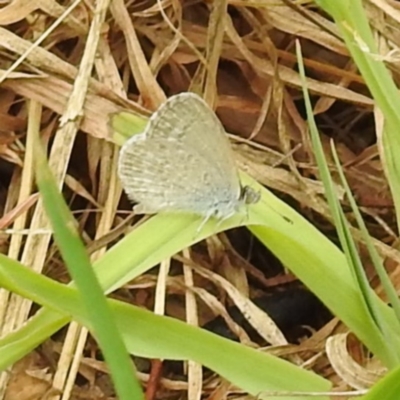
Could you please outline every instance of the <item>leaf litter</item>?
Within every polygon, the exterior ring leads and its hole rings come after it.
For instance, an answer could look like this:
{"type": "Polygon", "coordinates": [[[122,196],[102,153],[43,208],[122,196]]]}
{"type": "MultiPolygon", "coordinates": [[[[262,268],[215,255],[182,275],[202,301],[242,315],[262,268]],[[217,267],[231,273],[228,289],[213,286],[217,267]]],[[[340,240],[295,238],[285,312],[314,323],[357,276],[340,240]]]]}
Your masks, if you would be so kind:
{"type": "MultiPolygon", "coordinates": [[[[75,215],[85,241],[90,245],[101,243],[92,254],[92,260],[102,257],[109,242],[101,240],[120,225],[129,206],[126,201],[120,202],[121,189],[116,174],[117,147],[112,143],[107,125],[108,115],[126,108],[146,117],[170,95],[187,90],[199,91],[216,110],[227,131],[235,135],[234,148],[239,167],[286,199],[328,235],[332,235],[327,205],[320,196],[322,187],[316,175],[302,111],[301,81],[296,68],[294,40],[300,39],[309,75],[308,87],[315,101],[315,111],[328,157],[330,138],[334,138],[351,187],[369,219],[369,229],[389,264],[399,261],[386,245],[393,240],[393,205],[377,154],[373,121],[373,100],[353,64],[334,24],[310,1],[295,2],[274,0],[246,2],[180,2],[173,0],[154,3],[116,0],[61,2],[16,0],[0,8],[0,58],[1,106],[0,156],[2,228],[1,251],[54,278],[67,279],[41,206],[36,197],[32,174],[32,149],[29,140],[29,124],[39,128],[50,149],[49,161],[58,183],[75,215]]],[[[174,258],[169,268],[160,268],[158,280],[155,273],[145,274],[114,295],[155,310],[201,325],[208,323],[218,314],[249,345],[260,346],[267,341],[284,346],[286,340],[273,321],[250,300],[278,290],[290,290],[296,279],[283,269],[279,262],[242,229],[196,245],[184,258],[174,258]],[[255,330],[251,336],[231,317],[233,304],[239,309],[255,330]],[[192,308],[185,308],[184,296],[192,308]]],[[[0,397],[26,399],[33,393],[38,396],[53,396],[62,391],[64,398],[113,398],[104,363],[96,358],[96,345],[85,330],[73,323],[13,367],[14,374],[2,374],[0,397]],[[27,385],[33,390],[22,393],[19,388],[27,385]],[[83,352],[81,364],[72,364],[83,352]]],[[[340,386],[365,387],[352,361],[343,366],[343,347],[333,346],[344,326],[328,318],[297,347],[287,347],[298,362],[300,356],[315,371],[340,386]],[[320,344],[329,341],[330,363],[320,344]],[[339,353],[342,368],[335,370],[339,353]]],[[[151,380],[152,369],[146,363],[139,377],[145,382],[158,382],[158,397],[175,397],[187,390],[190,398],[219,389],[219,397],[233,389],[218,377],[204,378],[199,367],[190,362],[188,372],[192,386],[188,386],[186,378],[151,380]]],[[[21,325],[32,311],[30,302],[1,291],[2,336],[21,325]]],[[[378,2],[366,1],[371,18],[387,6],[378,2]]],[[[375,18],[376,34],[392,37],[392,31],[375,18]]],[[[391,271],[395,285],[398,279],[394,267],[391,271]]]]}

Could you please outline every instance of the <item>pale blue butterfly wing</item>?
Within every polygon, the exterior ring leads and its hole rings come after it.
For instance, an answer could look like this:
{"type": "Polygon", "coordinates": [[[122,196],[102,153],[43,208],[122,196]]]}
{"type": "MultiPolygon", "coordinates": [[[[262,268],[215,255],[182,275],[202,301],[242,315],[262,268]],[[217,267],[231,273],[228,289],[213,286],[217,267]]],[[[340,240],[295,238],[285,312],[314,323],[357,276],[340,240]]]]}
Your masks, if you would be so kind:
{"type": "Polygon", "coordinates": [[[178,212],[191,212],[208,218],[213,215],[221,219],[229,217],[245,202],[249,203],[258,201],[258,196],[250,189],[242,190],[228,139],[221,123],[205,102],[198,96],[192,93],[183,93],[170,98],[152,115],[144,132],[129,139],[121,149],[119,164],[119,175],[124,189],[130,199],[138,203],[134,209],[136,213],[178,212]]]}

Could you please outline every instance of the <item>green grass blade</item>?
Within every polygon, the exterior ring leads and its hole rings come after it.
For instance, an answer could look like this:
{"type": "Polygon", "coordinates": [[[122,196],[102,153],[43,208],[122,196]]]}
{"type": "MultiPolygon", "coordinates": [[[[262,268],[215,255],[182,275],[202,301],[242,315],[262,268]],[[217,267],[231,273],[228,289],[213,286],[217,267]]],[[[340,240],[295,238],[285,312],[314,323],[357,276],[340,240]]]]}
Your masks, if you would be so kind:
{"type": "Polygon", "coordinates": [[[370,389],[366,395],[360,397],[360,400],[398,400],[400,391],[400,368],[396,368],[391,371],[383,378],[370,389]]]}
{"type": "MultiPolygon", "coordinates": [[[[388,327],[380,313],[381,310],[376,302],[376,296],[370,287],[362,265],[361,259],[358,254],[357,247],[352,237],[349,225],[345,217],[335,193],[333,182],[328,169],[318,131],[313,116],[311,101],[308,93],[304,67],[299,43],[297,41],[296,48],[300,74],[303,84],[303,93],[313,148],[317,163],[325,189],[326,196],[330,207],[341,244],[343,248],[349,270],[351,271],[358,298],[359,298],[360,314],[362,313],[366,324],[370,327],[367,334],[370,340],[377,344],[380,343],[382,347],[379,353],[373,353],[379,355],[387,365],[392,367],[396,365],[399,358],[398,354],[392,350],[392,339],[388,344],[387,339],[392,337],[393,332],[389,332],[388,327]]],[[[353,332],[365,343],[364,339],[359,334],[359,330],[353,332]]],[[[399,323],[396,323],[396,328],[400,329],[399,323]]],[[[339,173],[342,172],[338,163],[339,173]]],[[[339,162],[336,157],[335,162],[339,162]]],[[[347,195],[351,196],[350,191],[347,195]]]]}
{"type": "MultiPolygon", "coordinates": [[[[139,399],[143,398],[141,387],[136,377],[135,370],[129,355],[120,336],[102,290],[92,269],[89,257],[76,229],[74,220],[71,213],[58,190],[54,179],[52,175],[38,137],[34,141],[36,169],[36,179],[42,196],[42,200],[53,229],[55,240],[62,256],[65,261],[70,274],[79,290],[81,300],[89,312],[93,333],[97,340],[110,370],[111,377],[115,385],[116,392],[121,400],[139,399]]],[[[45,291],[45,287],[40,288],[45,291]]]]}
{"type": "MultiPolygon", "coordinates": [[[[263,391],[328,391],[331,383],[313,373],[280,359],[244,346],[174,319],[156,315],[144,309],[113,300],[107,300],[108,304],[113,313],[119,331],[124,339],[126,346],[132,354],[150,358],[175,359],[189,359],[194,360],[214,370],[243,389],[255,395],[263,391]]],[[[90,311],[83,305],[80,294],[74,288],[63,285],[33,272],[16,261],[0,255],[0,281],[2,286],[47,307],[51,310],[73,315],[76,320],[90,329],[94,327],[90,311]]],[[[5,343],[1,340],[0,368],[5,368],[6,364],[3,357],[5,353],[5,343]]],[[[282,399],[306,399],[307,396],[286,397],[282,399]]],[[[324,396],[315,397],[322,400],[324,396]]]]}
{"type": "MultiPolygon", "coordinates": [[[[338,154],[332,144],[332,153],[342,184],[345,189],[346,195],[351,207],[362,235],[375,269],[386,293],[397,318],[397,325],[400,326],[400,304],[396,289],[390,279],[383,265],[381,258],[374,247],[366,226],[352,194],[340,164],[338,154]]],[[[384,320],[380,315],[376,308],[371,296],[372,290],[370,287],[359,257],[356,251],[356,246],[351,237],[349,229],[347,231],[351,239],[353,248],[356,253],[358,263],[357,264],[358,269],[357,272],[361,284],[360,286],[364,295],[369,308],[371,311],[371,316],[375,321],[385,338],[386,346],[393,357],[392,366],[397,366],[400,360],[400,356],[394,344],[384,320]]]]}
{"type": "Polygon", "coordinates": [[[135,114],[130,111],[124,111],[116,113],[110,115],[109,126],[111,133],[111,138],[116,144],[121,145],[135,133],[139,133],[143,131],[147,123],[145,118],[137,114],[135,114]]]}
{"type": "MultiPolygon", "coordinates": [[[[370,322],[362,303],[357,286],[348,267],[347,262],[342,252],[306,220],[268,192],[263,189],[261,202],[250,209],[249,218],[254,225],[249,227],[253,233],[303,282],[337,315],[341,318],[352,331],[378,356],[384,358],[385,354],[382,350],[383,343],[375,336],[375,325],[370,322]],[[284,215],[293,222],[287,222],[280,214],[284,215]]],[[[193,217],[192,225],[187,226],[188,217],[175,218],[167,215],[157,215],[138,227],[109,250],[99,261],[93,265],[103,290],[107,290],[140,275],[164,259],[173,255],[193,242],[197,225],[193,217]]],[[[54,332],[53,327],[59,327],[56,318],[62,318],[50,310],[43,310],[24,327],[34,326],[35,342],[44,340],[54,332]],[[35,323],[35,318],[42,320],[42,325],[35,323]]],[[[400,337],[393,311],[374,295],[374,300],[395,337],[400,337]]],[[[32,349],[29,340],[22,342],[20,336],[18,341],[7,340],[7,346],[16,346],[20,356],[32,349]]],[[[4,355],[3,341],[0,340],[0,360],[4,355]]],[[[26,335],[30,330],[26,329],[26,335]]]]}
{"type": "Polygon", "coordinates": [[[396,210],[397,221],[400,221],[400,159],[398,155],[400,147],[400,138],[398,134],[398,128],[400,124],[400,115],[398,106],[400,102],[400,95],[391,75],[384,64],[378,50],[366,16],[364,10],[362,0],[315,0],[319,5],[334,18],[344,40],[376,103],[385,118],[385,125],[382,132],[377,132],[380,155],[386,176],[388,180],[396,210]]]}

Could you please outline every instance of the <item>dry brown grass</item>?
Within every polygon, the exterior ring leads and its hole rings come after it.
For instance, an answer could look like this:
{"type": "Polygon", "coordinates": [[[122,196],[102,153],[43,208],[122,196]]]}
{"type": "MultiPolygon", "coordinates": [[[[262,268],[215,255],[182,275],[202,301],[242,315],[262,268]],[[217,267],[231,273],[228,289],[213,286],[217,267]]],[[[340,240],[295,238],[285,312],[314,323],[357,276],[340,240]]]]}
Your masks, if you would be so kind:
{"type": "MultiPolygon", "coordinates": [[[[0,69],[1,95],[0,100],[1,203],[2,214],[0,229],[13,229],[1,235],[2,251],[26,264],[55,278],[67,281],[62,263],[52,242],[48,223],[34,186],[32,152],[29,131],[40,127],[43,139],[48,146],[50,166],[76,217],[85,240],[92,246],[121,221],[123,214],[118,212],[121,190],[116,174],[118,148],[109,140],[108,114],[125,108],[147,115],[172,94],[188,90],[200,92],[216,110],[227,130],[236,135],[234,145],[239,166],[258,180],[287,198],[330,235],[331,227],[325,221],[329,214],[324,200],[319,197],[323,187],[315,178],[316,170],[307,135],[307,126],[302,113],[301,89],[294,51],[294,39],[301,41],[309,78],[308,82],[324,144],[333,136],[352,188],[369,219],[370,231],[380,242],[390,244],[394,241],[391,198],[377,157],[372,111],[373,102],[332,22],[308,1],[277,0],[216,2],[167,0],[160,3],[113,0],[86,1],[16,0],[0,8],[0,69]],[[28,231],[27,237],[15,232],[28,231]]],[[[112,397],[103,362],[96,361],[96,348],[83,329],[72,323],[69,327],[19,363],[11,374],[3,374],[0,396],[7,399],[53,398],[59,387],[66,398],[104,399],[112,397]],[[79,364],[83,350],[86,357],[79,364]]],[[[244,293],[255,291],[248,284],[244,270],[268,287],[291,278],[281,275],[269,280],[257,268],[257,262],[248,263],[228,249],[227,238],[208,242],[199,252],[208,254],[210,265],[222,265],[230,271],[229,280],[244,293]]],[[[31,303],[3,290],[0,294],[0,317],[3,335],[20,326],[30,314],[31,303]]],[[[163,312],[164,286],[183,294],[182,282],[167,281],[154,297],[154,283],[151,276],[135,283],[135,296],[123,290],[116,295],[140,304],[154,306],[157,312],[163,312]]],[[[187,388],[186,382],[166,379],[157,384],[160,397],[176,397],[187,388]]],[[[336,326],[331,321],[304,344],[317,352],[336,326]]],[[[340,387],[341,381],[322,356],[313,367],[340,387]]],[[[380,1],[365,1],[372,19],[380,12],[380,1]]],[[[167,302],[173,313],[184,317],[181,305],[167,302]]],[[[262,266],[270,257],[255,248],[262,266]]],[[[194,304],[188,318],[193,324],[198,322],[194,304]]],[[[91,254],[94,261],[104,253],[105,246],[91,254]]],[[[184,273],[186,285],[193,286],[189,270],[184,273]]],[[[204,383],[210,391],[219,381],[204,383]]],[[[380,35],[392,35],[390,28],[387,32],[380,29],[380,35]]],[[[227,388],[221,384],[216,398],[227,388]]],[[[141,374],[144,381],[149,375],[141,374]]]]}

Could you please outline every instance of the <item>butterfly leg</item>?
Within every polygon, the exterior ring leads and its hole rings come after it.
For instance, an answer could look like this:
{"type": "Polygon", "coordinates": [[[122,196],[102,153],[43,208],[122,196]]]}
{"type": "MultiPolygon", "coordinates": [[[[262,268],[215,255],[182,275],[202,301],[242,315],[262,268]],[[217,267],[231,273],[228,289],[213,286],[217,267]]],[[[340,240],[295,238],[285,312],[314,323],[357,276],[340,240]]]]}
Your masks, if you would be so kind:
{"type": "Polygon", "coordinates": [[[235,215],[235,213],[237,212],[233,211],[232,212],[225,216],[220,218],[218,218],[217,226],[218,228],[221,224],[221,223],[235,215]]]}
{"type": "Polygon", "coordinates": [[[213,217],[215,213],[214,210],[208,212],[200,224],[196,231],[196,235],[198,235],[204,227],[208,220],[213,217]]]}

